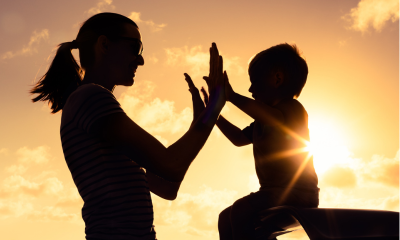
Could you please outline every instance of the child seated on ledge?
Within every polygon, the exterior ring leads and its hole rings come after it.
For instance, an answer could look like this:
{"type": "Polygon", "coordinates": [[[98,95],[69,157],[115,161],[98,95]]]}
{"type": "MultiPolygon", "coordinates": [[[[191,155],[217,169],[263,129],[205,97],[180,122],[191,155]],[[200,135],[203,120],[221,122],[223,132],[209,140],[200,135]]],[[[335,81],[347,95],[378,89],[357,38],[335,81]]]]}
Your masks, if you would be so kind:
{"type": "MultiPolygon", "coordinates": [[[[254,239],[254,223],[258,212],[275,206],[286,205],[311,208],[319,206],[319,194],[318,181],[313,164],[313,159],[306,150],[306,144],[309,140],[308,115],[301,103],[297,100],[307,80],[308,70],[306,62],[300,55],[297,46],[285,43],[274,46],[259,53],[251,60],[248,71],[251,84],[249,91],[254,99],[250,99],[235,92],[229,83],[227,76],[225,85],[227,101],[229,101],[252,118],[254,122],[242,130],[237,127],[220,115],[217,125],[224,135],[237,147],[252,144],[256,171],[260,185],[260,190],[238,200],[220,213],[218,225],[221,240],[235,239],[254,239]]],[[[206,101],[207,99],[206,92],[202,89],[206,101]]]]}

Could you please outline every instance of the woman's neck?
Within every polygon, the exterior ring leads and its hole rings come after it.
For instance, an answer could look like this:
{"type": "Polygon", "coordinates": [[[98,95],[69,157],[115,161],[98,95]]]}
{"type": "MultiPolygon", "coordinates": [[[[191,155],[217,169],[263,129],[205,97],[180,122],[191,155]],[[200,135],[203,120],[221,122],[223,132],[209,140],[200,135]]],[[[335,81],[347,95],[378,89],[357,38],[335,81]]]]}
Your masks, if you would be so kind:
{"type": "Polygon", "coordinates": [[[107,89],[112,92],[115,88],[116,85],[112,83],[109,79],[111,79],[106,75],[108,74],[102,74],[101,71],[88,70],[87,72],[86,70],[84,77],[82,81],[82,85],[83,84],[93,83],[101,86],[107,89]]]}

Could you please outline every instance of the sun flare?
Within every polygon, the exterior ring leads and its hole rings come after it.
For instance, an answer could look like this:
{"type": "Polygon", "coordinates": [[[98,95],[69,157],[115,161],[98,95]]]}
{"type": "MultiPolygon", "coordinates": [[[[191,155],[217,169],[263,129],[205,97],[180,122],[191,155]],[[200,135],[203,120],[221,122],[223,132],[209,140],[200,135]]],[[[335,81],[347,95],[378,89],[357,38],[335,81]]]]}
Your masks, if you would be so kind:
{"type": "Polygon", "coordinates": [[[348,163],[351,154],[345,144],[345,138],[341,132],[339,127],[335,126],[332,122],[317,120],[314,121],[310,119],[309,125],[310,133],[310,140],[311,140],[308,144],[307,149],[313,156],[316,172],[320,174],[324,172],[334,165],[339,164],[348,163]]]}

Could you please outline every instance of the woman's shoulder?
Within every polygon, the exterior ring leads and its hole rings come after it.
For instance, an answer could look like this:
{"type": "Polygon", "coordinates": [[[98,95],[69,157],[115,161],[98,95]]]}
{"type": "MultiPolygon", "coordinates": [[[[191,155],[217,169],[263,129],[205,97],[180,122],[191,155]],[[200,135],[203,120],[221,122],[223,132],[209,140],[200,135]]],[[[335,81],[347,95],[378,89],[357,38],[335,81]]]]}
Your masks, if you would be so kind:
{"type": "Polygon", "coordinates": [[[107,93],[112,95],[112,94],[109,90],[105,88],[100,85],[92,83],[87,83],[89,84],[84,84],[78,87],[71,95],[81,95],[86,96],[97,93],[107,93]]]}
{"type": "Polygon", "coordinates": [[[109,97],[115,99],[114,95],[107,89],[97,84],[89,83],[90,84],[85,84],[80,86],[73,92],[71,94],[67,100],[66,104],[64,105],[69,105],[72,103],[86,101],[90,98],[91,99],[109,97]]]}

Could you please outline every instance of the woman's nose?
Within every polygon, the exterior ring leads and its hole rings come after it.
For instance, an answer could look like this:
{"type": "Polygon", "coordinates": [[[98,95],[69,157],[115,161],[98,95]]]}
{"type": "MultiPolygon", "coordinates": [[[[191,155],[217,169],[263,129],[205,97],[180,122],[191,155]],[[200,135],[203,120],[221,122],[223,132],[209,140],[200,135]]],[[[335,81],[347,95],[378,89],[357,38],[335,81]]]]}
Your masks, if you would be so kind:
{"type": "Polygon", "coordinates": [[[137,61],[137,65],[144,65],[144,59],[142,55],[138,55],[140,56],[137,56],[136,63],[137,61]]]}

